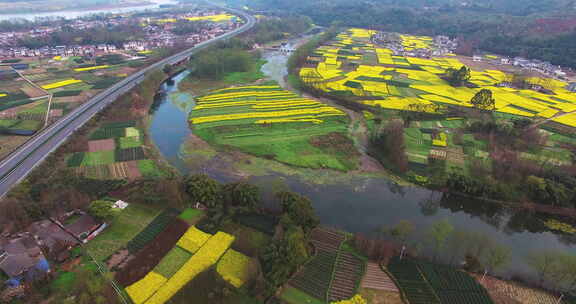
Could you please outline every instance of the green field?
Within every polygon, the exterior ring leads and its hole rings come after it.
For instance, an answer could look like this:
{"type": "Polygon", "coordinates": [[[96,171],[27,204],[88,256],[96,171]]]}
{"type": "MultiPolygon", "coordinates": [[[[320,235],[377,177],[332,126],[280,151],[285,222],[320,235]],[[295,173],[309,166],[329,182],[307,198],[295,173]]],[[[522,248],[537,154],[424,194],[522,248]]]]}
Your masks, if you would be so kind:
{"type": "Polygon", "coordinates": [[[178,217],[178,218],[185,221],[191,225],[195,224],[204,214],[204,211],[198,209],[190,208],[186,208],[178,217]]]}
{"type": "Polygon", "coordinates": [[[326,303],[307,294],[297,289],[290,287],[286,287],[280,296],[280,300],[281,299],[289,304],[324,304],[326,303]]]}
{"type": "Polygon", "coordinates": [[[175,246],[160,262],[154,269],[154,271],[162,275],[167,278],[171,278],[188,260],[192,255],[191,253],[177,246],[175,246]]]}
{"type": "Polygon", "coordinates": [[[348,118],[342,111],[315,101],[297,96],[276,86],[250,86],[215,91],[197,99],[199,105],[189,114],[194,133],[210,143],[221,148],[232,147],[254,155],[301,167],[314,168],[328,168],[346,171],[357,168],[357,155],[352,141],[347,134],[348,118]]]}
{"type": "Polygon", "coordinates": [[[104,261],[114,252],[123,247],[152,221],[162,211],[147,206],[136,204],[131,204],[118,215],[117,215],[108,228],[86,245],[87,251],[99,261],[104,261]]]}

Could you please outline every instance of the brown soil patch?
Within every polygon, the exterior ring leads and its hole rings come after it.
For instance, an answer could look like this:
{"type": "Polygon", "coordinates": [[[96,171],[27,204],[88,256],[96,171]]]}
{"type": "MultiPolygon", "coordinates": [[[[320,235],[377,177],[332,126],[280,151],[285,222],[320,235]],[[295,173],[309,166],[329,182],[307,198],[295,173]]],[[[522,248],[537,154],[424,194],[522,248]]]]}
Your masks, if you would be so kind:
{"type": "Polygon", "coordinates": [[[557,297],[543,290],[527,287],[514,282],[500,280],[489,276],[487,276],[481,281],[481,275],[473,274],[479,283],[485,287],[495,304],[557,304],[557,297]]]}
{"type": "Polygon", "coordinates": [[[181,236],[185,233],[188,228],[188,224],[181,220],[175,219],[172,223],[167,226],[165,230],[158,234],[154,240],[136,254],[122,269],[116,273],[115,278],[121,286],[128,286],[141,279],[157,265],[160,261],[176,244],[181,236]]]}
{"type": "Polygon", "coordinates": [[[126,248],[122,250],[118,251],[111,256],[108,260],[107,265],[109,269],[112,269],[118,266],[129,257],[129,252],[126,248]]]}
{"type": "Polygon", "coordinates": [[[116,179],[123,179],[128,177],[128,165],[124,162],[115,162],[117,163],[109,164],[108,166],[111,176],[116,179]]]}
{"type": "Polygon", "coordinates": [[[360,155],[357,151],[353,141],[348,137],[342,133],[338,132],[331,132],[331,133],[324,135],[315,136],[310,139],[310,143],[314,146],[321,149],[329,151],[333,151],[338,153],[342,153],[350,156],[351,157],[360,155]]]}
{"type": "Polygon", "coordinates": [[[25,94],[32,98],[39,97],[47,95],[47,93],[40,89],[30,85],[31,84],[24,85],[21,89],[25,94]]]}
{"type": "Polygon", "coordinates": [[[85,98],[81,96],[83,95],[80,95],[76,96],[72,96],[60,97],[54,98],[54,102],[61,103],[73,103],[85,100],[85,98]]]}
{"type": "Polygon", "coordinates": [[[366,299],[368,303],[373,304],[404,304],[401,297],[399,292],[394,292],[374,289],[366,288],[360,288],[360,295],[366,299]]]}
{"type": "Polygon", "coordinates": [[[51,109],[50,112],[50,117],[61,117],[63,114],[63,109],[51,109]]]}
{"type": "Polygon", "coordinates": [[[117,147],[116,146],[114,139],[105,139],[101,140],[93,140],[88,142],[88,151],[90,152],[105,151],[113,150],[117,147]]]}
{"type": "Polygon", "coordinates": [[[11,152],[24,143],[29,139],[29,137],[23,136],[6,136],[2,135],[1,137],[0,135],[0,159],[4,158],[5,157],[11,152]]]}
{"type": "Polygon", "coordinates": [[[76,259],[71,260],[61,265],[61,269],[65,271],[69,271],[73,270],[76,266],[80,264],[81,260],[80,258],[76,258],[76,259]]]}
{"type": "Polygon", "coordinates": [[[126,162],[127,166],[127,174],[129,179],[137,179],[141,177],[142,175],[138,166],[138,162],[136,161],[128,161],[130,162],[126,162]]]}
{"type": "Polygon", "coordinates": [[[360,171],[363,172],[381,172],[383,169],[382,165],[376,160],[373,158],[365,154],[362,154],[360,158],[360,171]]]}

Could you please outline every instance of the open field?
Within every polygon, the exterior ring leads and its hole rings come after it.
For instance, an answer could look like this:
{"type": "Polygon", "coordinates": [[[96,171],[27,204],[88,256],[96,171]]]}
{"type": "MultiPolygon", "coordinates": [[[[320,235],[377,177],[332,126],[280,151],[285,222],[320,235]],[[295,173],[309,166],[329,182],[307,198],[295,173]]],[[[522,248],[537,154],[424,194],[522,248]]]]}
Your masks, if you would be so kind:
{"type": "Polygon", "coordinates": [[[347,133],[348,117],[340,110],[286,91],[275,85],[257,85],[252,86],[236,87],[214,91],[197,99],[198,104],[190,114],[190,120],[195,133],[204,140],[219,147],[233,147],[254,155],[301,167],[320,168],[329,168],[346,171],[356,168],[357,161],[353,144],[347,133]]]}
{"type": "Polygon", "coordinates": [[[135,204],[131,204],[126,208],[112,221],[109,228],[92,240],[87,245],[87,250],[97,261],[104,261],[114,252],[127,244],[131,240],[151,222],[161,211],[145,206],[135,204]]]}
{"type": "Polygon", "coordinates": [[[140,130],[136,128],[134,120],[124,122],[108,123],[96,130],[89,136],[90,140],[87,143],[86,151],[73,153],[67,157],[67,163],[69,167],[73,169],[76,174],[98,179],[126,179],[133,180],[142,177],[156,177],[164,175],[152,160],[148,159],[143,148],[144,141],[140,130]]]}

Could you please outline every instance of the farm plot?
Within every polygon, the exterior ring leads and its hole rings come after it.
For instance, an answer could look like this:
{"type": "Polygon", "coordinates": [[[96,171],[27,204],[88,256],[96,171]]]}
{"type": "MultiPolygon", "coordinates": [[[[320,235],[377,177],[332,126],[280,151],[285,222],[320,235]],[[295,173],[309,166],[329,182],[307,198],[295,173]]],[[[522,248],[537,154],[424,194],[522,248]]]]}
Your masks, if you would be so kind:
{"type": "Polygon", "coordinates": [[[90,140],[88,142],[86,152],[77,152],[72,154],[67,157],[67,161],[68,167],[74,168],[74,173],[92,178],[103,179],[125,179],[134,180],[144,176],[153,178],[164,176],[164,173],[158,169],[154,161],[147,159],[143,147],[143,142],[140,130],[136,128],[134,120],[123,122],[105,123],[98,129],[89,135],[90,140]]]}
{"type": "Polygon", "coordinates": [[[392,259],[387,268],[394,277],[394,278],[399,285],[400,290],[405,296],[408,302],[412,304],[441,304],[440,300],[437,296],[432,288],[426,281],[420,272],[416,264],[406,260],[392,259]]]}
{"type": "Polygon", "coordinates": [[[388,274],[381,269],[379,264],[375,263],[367,263],[366,272],[362,280],[361,288],[367,288],[387,291],[394,292],[399,292],[398,288],[388,274]]]}
{"type": "Polygon", "coordinates": [[[103,261],[116,251],[126,245],[126,243],[132,239],[154,219],[161,211],[150,207],[136,204],[130,204],[127,208],[122,211],[112,222],[109,228],[95,238],[86,245],[88,252],[92,255],[99,261],[103,261]]]}
{"type": "Polygon", "coordinates": [[[388,264],[388,269],[392,273],[399,284],[401,290],[408,299],[410,303],[443,303],[450,304],[454,303],[489,304],[493,303],[485,288],[477,282],[473,277],[462,271],[446,266],[438,265],[426,262],[415,261],[408,258],[403,260],[396,258],[388,264]]]}
{"type": "Polygon", "coordinates": [[[364,269],[364,262],[350,253],[346,252],[340,252],[338,256],[334,271],[334,276],[328,292],[328,300],[331,302],[352,298],[355,294],[359,283],[363,275],[364,269]]]}
{"type": "Polygon", "coordinates": [[[220,264],[220,274],[226,274],[225,280],[232,280],[231,285],[236,286],[240,279],[239,273],[244,271],[244,262],[229,264],[230,261],[234,262],[245,261],[246,257],[229,249],[234,240],[234,237],[222,232],[218,232],[213,235],[208,235],[209,237],[195,253],[187,253],[191,256],[188,259],[185,252],[180,251],[185,249],[177,249],[165,255],[156,268],[146,274],[139,280],[126,287],[126,291],[134,303],[164,303],[168,301],[182,288],[198,275],[212,267],[213,265],[220,264]],[[150,276],[161,278],[153,284],[146,284],[150,276]],[[156,271],[161,271],[170,276],[165,276],[156,271]],[[218,262],[224,256],[221,264],[218,262]],[[146,291],[141,290],[145,285],[146,291]]]}
{"type": "Polygon", "coordinates": [[[364,262],[346,252],[340,250],[341,245],[345,241],[345,237],[342,233],[322,228],[318,228],[312,231],[310,239],[315,248],[316,253],[297,275],[289,281],[289,285],[294,288],[324,302],[350,298],[356,293],[357,285],[363,275],[364,262]]]}
{"type": "MultiPolygon", "coordinates": [[[[514,302],[526,304],[555,304],[559,303],[557,297],[545,291],[524,286],[514,282],[501,280],[487,276],[482,281],[480,276],[475,276],[478,281],[482,284],[494,299],[496,303],[501,303],[514,302]]],[[[562,303],[567,303],[563,301],[562,303]]]]}
{"type": "Polygon", "coordinates": [[[174,220],[179,214],[178,210],[172,209],[167,209],[157,216],[153,221],[148,224],[149,225],[137,235],[133,239],[128,242],[127,247],[130,253],[134,254],[135,253],[144,247],[166,228],[170,222],[174,220]]]}
{"type": "Polygon", "coordinates": [[[347,135],[348,118],[341,110],[309,99],[300,97],[277,86],[262,86],[238,87],[214,91],[197,99],[197,105],[190,114],[190,120],[195,134],[210,143],[219,147],[233,147],[245,152],[297,166],[315,168],[329,168],[346,171],[356,168],[358,163],[356,151],[352,141],[347,135]]]}
{"type": "MultiPolygon", "coordinates": [[[[372,44],[368,37],[372,36],[372,31],[361,29],[351,29],[341,33],[332,41],[318,48],[315,53],[321,59],[316,65],[304,67],[300,71],[300,77],[307,84],[325,92],[339,93],[344,92],[355,95],[359,103],[372,107],[398,111],[407,111],[431,113],[438,113],[447,107],[466,108],[472,107],[471,98],[482,89],[490,89],[495,99],[495,112],[514,117],[535,118],[549,118],[558,123],[576,128],[576,114],[554,116],[569,113],[576,110],[576,94],[567,91],[567,83],[549,78],[529,77],[526,81],[533,88],[542,88],[546,90],[532,89],[519,89],[499,86],[509,81],[511,76],[498,70],[471,71],[470,83],[477,87],[453,87],[441,78],[447,69],[452,68],[458,69],[465,65],[457,59],[446,56],[427,59],[405,56],[393,56],[395,51],[372,44]],[[375,53],[378,61],[359,59],[375,53]]],[[[416,49],[430,49],[432,38],[421,36],[396,35],[401,49],[409,52],[416,49]]]]}
{"type": "Polygon", "coordinates": [[[155,236],[153,240],[147,244],[147,246],[134,255],[115,275],[115,279],[123,286],[129,286],[142,279],[159,264],[164,257],[172,250],[180,238],[186,231],[189,225],[175,218],[165,229],[155,236]]]}

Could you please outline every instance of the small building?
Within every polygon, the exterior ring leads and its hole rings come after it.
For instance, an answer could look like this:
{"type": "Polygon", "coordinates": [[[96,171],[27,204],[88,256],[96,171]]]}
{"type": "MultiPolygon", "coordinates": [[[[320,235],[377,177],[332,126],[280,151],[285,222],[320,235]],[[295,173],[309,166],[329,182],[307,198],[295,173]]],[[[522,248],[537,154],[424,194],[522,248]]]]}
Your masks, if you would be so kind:
{"type": "Polygon", "coordinates": [[[31,280],[35,279],[38,275],[48,272],[50,269],[49,265],[36,241],[32,235],[27,234],[16,238],[8,240],[3,240],[0,244],[0,269],[11,278],[20,280],[22,279],[31,280]]]}
{"type": "Polygon", "coordinates": [[[85,214],[70,224],[65,226],[66,230],[71,233],[77,238],[81,240],[85,240],[92,232],[96,230],[103,224],[99,222],[91,216],[87,214],[85,214]]]}

